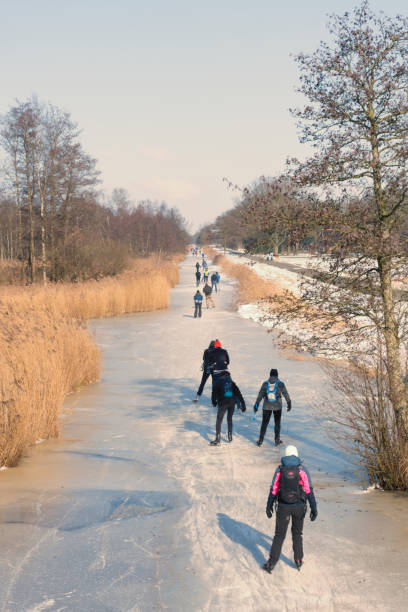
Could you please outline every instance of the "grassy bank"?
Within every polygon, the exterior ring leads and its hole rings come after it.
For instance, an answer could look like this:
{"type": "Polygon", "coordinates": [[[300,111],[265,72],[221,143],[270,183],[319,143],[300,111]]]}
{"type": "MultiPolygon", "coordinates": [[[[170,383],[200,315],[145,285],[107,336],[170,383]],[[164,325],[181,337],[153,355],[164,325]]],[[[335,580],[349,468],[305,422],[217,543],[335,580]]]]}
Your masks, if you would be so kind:
{"type": "Polygon", "coordinates": [[[169,302],[170,288],[178,282],[178,267],[176,262],[157,258],[150,258],[145,260],[135,260],[126,272],[117,277],[75,284],[21,287],[1,287],[0,294],[0,465],[15,466],[26,448],[40,439],[57,436],[59,432],[58,416],[66,394],[75,389],[98,379],[100,371],[100,353],[84,324],[89,318],[106,317],[127,313],[148,311],[166,308],[169,302]]]}
{"type": "Polygon", "coordinates": [[[214,265],[221,268],[227,275],[238,280],[237,295],[237,299],[238,303],[246,304],[263,300],[272,300],[275,296],[284,294],[282,288],[274,282],[263,279],[246,264],[238,264],[233,262],[228,258],[210,247],[206,247],[206,251],[212,257],[214,265]]]}

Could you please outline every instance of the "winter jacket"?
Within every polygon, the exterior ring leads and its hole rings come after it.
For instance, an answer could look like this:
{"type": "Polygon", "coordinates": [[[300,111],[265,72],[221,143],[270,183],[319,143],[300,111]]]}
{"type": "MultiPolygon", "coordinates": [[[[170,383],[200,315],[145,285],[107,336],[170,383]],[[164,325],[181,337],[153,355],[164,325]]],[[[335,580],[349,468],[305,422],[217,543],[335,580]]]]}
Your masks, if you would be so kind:
{"type": "Polygon", "coordinates": [[[212,291],[212,288],[207,284],[206,284],[203,289],[203,293],[207,296],[211,295],[212,291]]]}
{"type": "MultiPolygon", "coordinates": [[[[306,498],[309,502],[311,510],[315,511],[317,507],[310,476],[306,468],[301,465],[301,460],[294,455],[286,457],[287,456],[281,458],[281,462],[282,466],[286,466],[295,467],[300,466],[299,473],[299,484],[304,495],[304,499],[297,502],[293,505],[297,505],[306,504],[306,498]]],[[[281,473],[280,472],[280,467],[279,465],[275,472],[272,482],[267,504],[267,509],[272,509],[275,500],[278,499],[279,504],[287,505],[291,505],[293,504],[286,504],[279,500],[279,490],[281,473]]]]}
{"type": "Polygon", "coordinates": [[[212,391],[212,405],[215,407],[218,403],[218,406],[235,405],[238,401],[243,412],[247,411],[245,401],[237,385],[232,380],[232,387],[233,397],[224,397],[223,392],[223,382],[226,377],[230,378],[228,374],[225,376],[221,376],[214,385],[212,391]]]}
{"type": "Polygon", "coordinates": [[[221,281],[220,280],[220,274],[218,273],[217,272],[216,277],[217,282],[221,281]]]}
{"type": "Polygon", "coordinates": [[[216,347],[213,352],[212,355],[214,367],[214,371],[221,371],[227,369],[230,362],[228,352],[221,347],[216,347]]]}
{"type": "Polygon", "coordinates": [[[203,369],[206,373],[211,372],[213,368],[214,360],[213,355],[214,347],[210,348],[208,348],[204,351],[203,356],[203,369]]]}
{"type": "Polygon", "coordinates": [[[202,303],[203,299],[203,297],[201,293],[198,293],[194,294],[194,302],[197,303],[202,303]]]}
{"type": "Polygon", "coordinates": [[[201,274],[199,270],[197,270],[197,272],[195,274],[197,280],[200,280],[201,278],[201,274]]]}
{"type": "Polygon", "coordinates": [[[283,395],[289,408],[291,408],[291,400],[286,388],[285,384],[280,380],[276,391],[276,401],[272,402],[268,400],[268,393],[267,395],[268,384],[269,382],[269,392],[272,392],[275,384],[278,379],[279,378],[275,376],[271,376],[268,381],[263,382],[258,395],[256,402],[258,406],[263,399],[263,410],[272,410],[277,411],[282,409],[282,395],[283,395]]]}
{"type": "Polygon", "coordinates": [[[214,272],[211,276],[211,281],[212,283],[216,283],[217,281],[217,276],[214,272]]]}

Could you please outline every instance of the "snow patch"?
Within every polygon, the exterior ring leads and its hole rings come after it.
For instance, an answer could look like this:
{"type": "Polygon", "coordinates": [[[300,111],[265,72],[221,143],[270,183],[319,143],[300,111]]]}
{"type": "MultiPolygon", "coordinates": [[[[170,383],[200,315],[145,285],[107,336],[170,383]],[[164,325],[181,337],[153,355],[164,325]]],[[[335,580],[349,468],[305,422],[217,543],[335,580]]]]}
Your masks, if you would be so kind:
{"type": "Polygon", "coordinates": [[[28,612],[42,612],[46,610],[55,605],[55,601],[54,599],[51,599],[44,601],[39,604],[35,605],[34,607],[29,609],[28,612]]]}

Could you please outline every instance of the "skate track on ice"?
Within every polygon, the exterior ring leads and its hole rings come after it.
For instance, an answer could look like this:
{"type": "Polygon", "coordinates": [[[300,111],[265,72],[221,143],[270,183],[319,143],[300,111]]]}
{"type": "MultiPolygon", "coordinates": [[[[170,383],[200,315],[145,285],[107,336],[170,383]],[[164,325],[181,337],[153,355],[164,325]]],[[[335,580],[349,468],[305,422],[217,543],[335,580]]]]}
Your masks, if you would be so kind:
{"type": "Polygon", "coordinates": [[[294,361],[279,353],[263,327],[242,318],[230,308],[234,284],[222,278],[221,292],[215,295],[216,311],[203,310],[202,320],[193,320],[194,266],[196,259],[189,256],[181,266],[181,283],[173,290],[170,310],[91,322],[104,357],[102,381],[66,399],[62,424],[62,438],[34,447],[18,468],[0,473],[0,612],[72,611],[147,611],[154,610],[222,612],[239,611],[356,611],[405,609],[408,596],[408,497],[375,492],[363,495],[347,461],[328,438],[324,429],[324,405],[319,400],[322,394],[331,395],[323,374],[314,360],[294,361]],[[269,428],[263,448],[255,447],[261,421],[252,422],[252,407],[259,387],[272,367],[277,367],[291,394],[293,410],[282,414],[283,444],[295,444],[311,473],[320,513],[314,524],[306,516],[304,534],[305,563],[300,573],[294,568],[290,532],[286,538],[281,559],[271,576],[259,569],[268,554],[276,520],[267,520],[265,508],[270,482],[282,450],[273,446],[273,424],[269,428]],[[221,447],[213,448],[207,444],[214,436],[215,412],[210,403],[210,381],[198,405],[190,403],[200,382],[202,352],[216,336],[230,352],[232,374],[247,401],[248,413],[234,415],[234,441],[228,445],[224,421],[221,447]]]}

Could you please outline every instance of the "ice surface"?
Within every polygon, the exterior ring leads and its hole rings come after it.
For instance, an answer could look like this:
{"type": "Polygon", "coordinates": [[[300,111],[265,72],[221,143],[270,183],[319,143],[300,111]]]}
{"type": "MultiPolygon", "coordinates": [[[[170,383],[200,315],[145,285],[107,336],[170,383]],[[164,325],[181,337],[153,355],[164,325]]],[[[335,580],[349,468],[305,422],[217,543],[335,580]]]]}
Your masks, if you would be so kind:
{"type": "Polygon", "coordinates": [[[147,611],[154,610],[223,612],[321,610],[403,610],[408,593],[408,535],[406,529],[407,497],[375,491],[365,495],[354,495],[362,487],[348,460],[326,435],[324,398],[330,397],[330,388],[320,368],[313,360],[295,361],[280,353],[265,328],[229,309],[234,284],[223,277],[220,293],[215,296],[216,310],[204,310],[202,319],[193,319],[194,259],[189,256],[182,265],[181,284],[173,290],[170,310],[95,321],[91,325],[105,357],[101,381],[66,399],[62,439],[35,446],[18,467],[1,473],[2,497],[0,507],[0,610],[14,612],[25,610],[114,611],[147,611]],[[304,532],[305,564],[300,573],[294,568],[289,533],[280,560],[271,577],[260,569],[270,547],[275,522],[264,515],[268,489],[281,452],[273,446],[271,425],[263,448],[255,447],[261,419],[253,423],[251,409],[260,385],[272,367],[277,367],[292,396],[293,410],[282,414],[282,439],[297,446],[313,478],[320,516],[313,524],[307,518],[304,532]],[[207,444],[214,437],[215,413],[209,401],[209,382],[200,403],[192,404],[201,376],[200,368],[203,349],[216,337],[230,350],[231,372],[247,401],[248,413],[234,415],[234,441],[226,443],[224,422],[222,445],[214,449],[207,444]]]}

